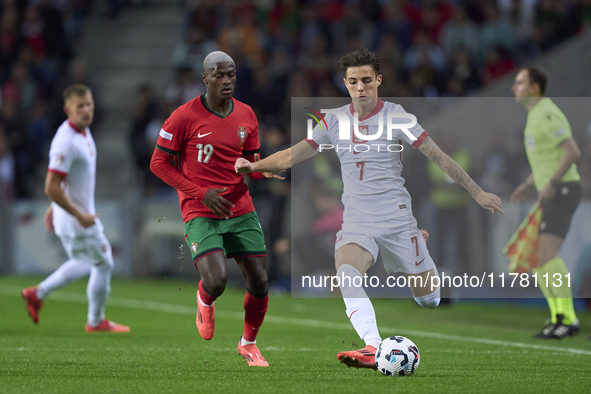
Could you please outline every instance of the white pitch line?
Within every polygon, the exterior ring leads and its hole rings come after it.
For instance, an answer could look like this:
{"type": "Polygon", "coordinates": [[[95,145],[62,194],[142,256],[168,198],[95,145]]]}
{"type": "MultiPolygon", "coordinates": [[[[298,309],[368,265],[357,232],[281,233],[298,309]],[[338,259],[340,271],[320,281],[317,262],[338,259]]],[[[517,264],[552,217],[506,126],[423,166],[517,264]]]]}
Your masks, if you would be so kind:
{"type": "MultiPolygon", "coordinates": [[[[591,351],[587,350],[572,348],[557,347],[483,338],[444,334],[440,333],[380,326],[381,332],[395,332],[402,335],[464,342],[468,342],[491,345],[517,348],[564,352],[570,354],[587,355],[591,356],[591,351]]],[[[195,314],[197,308],[159,302],[122,298],[110,298],[107,305],[181,314],[195,314]]],[[[308,319],[283,317],[271,315],[266,315],[265,322],[270,323],[310,327],[344,330],[350,330],[353,328],[350,324],[308,319]]],[[[81,303],[88,303],[85,294],[60,292],[51,293],[51,300],[81,303]]],[[[218,310],[215,315],[222,318],[244,319],[244,312],[227,312],[218,310]]],[[[22,289],[12,286],[4,286],[0,291],[0,295],[13,296],[19,296],[22,289]]]]}

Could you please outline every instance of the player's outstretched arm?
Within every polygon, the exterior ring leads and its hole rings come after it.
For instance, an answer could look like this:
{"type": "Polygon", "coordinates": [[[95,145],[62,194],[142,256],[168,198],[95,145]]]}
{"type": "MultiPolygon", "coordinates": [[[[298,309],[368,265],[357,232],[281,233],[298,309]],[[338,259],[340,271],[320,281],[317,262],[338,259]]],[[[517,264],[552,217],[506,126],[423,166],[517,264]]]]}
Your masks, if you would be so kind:
{"type": "MultiPolygon", "coordinates": [[[[285,177],[275,174],[271,172],[264,172],[262,173],[265,178],[270,178],[282,180],[285,180],[285,177]]],[[[254,162],[256,162],[260,161],[260,155],[259,153],[255,153],[254,156],[254,162]]],[[[251,173],[250,175],[252,176],[253,174],[251,173]]]]}
{"type": "Polygon", "coordinates": [[[303,140],[292,147],[278,152],[268,157],[256,162],[250,162],[243,158],[238,158],[235,164],[235,169],[237,173],[261,172],[280,173],[290,168],[294,165],[313,156],[318,153],[307,141],[303,140]]]}
{"type": "Polygon", "coordinates": [[[505,213],[501,208],[501,198],[491,193],[487,193],[480,188],[466,172],[463,168],[459,165],[439,148],[437,144],[428,136],[419,146],[418,149],[420,151],[437,165],[443,171],[455,181],[464,187],[479,204],[485,209],[490,210],[494,213],[496,212],[505,213]]]}

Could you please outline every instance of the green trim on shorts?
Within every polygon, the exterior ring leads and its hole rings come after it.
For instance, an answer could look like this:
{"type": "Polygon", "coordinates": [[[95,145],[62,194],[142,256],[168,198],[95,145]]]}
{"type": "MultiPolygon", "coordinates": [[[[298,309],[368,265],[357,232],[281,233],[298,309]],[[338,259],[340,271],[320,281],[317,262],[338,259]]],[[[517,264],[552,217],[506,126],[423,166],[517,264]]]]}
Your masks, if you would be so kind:
{"type": "Polygon", "coordinates": [[[200,217],[194,218],[185,223],[185,239],[190,250],[195,263],[200,259],[210,254],[218,252],[224,252],[227,258],[247,256],[266,256],[266,248],[264,240],[264,235],[256,211],[239,216],[226,219],[219,219],[200,217]]]}

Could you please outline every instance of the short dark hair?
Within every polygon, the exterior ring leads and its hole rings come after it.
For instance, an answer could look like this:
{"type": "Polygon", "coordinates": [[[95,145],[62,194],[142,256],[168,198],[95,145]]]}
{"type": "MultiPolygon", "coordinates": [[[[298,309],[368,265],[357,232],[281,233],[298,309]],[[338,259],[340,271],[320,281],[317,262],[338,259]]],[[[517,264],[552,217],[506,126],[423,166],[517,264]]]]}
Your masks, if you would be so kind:
{"type": "Polygon", "coordinates": [[[72,96],[86,96],[86,94],[91,93],[91,91],[89,87],[83,84],[78,83],[69,86],[65,89],[63,93],[63,97],[64,103],[72,96]]]}
{"type": "Polygon", "coordinates": [[[548,79],[548,74],[545,69],[540,66],[535,65],[533,66],[529,66],[524,68],[528,73],[530,84],[538,83],[541,95],[545,95],[545,92],[548,79]]]}
{"type": "Polygon", "coordinates": [[[378,76],[379,74],[379,60],[376,54],[364,47],[353,52],[346,54],[339,59],[339,63],[342,69],[346,73],[347,69],[353,67],[370,66],[378,76]]]}

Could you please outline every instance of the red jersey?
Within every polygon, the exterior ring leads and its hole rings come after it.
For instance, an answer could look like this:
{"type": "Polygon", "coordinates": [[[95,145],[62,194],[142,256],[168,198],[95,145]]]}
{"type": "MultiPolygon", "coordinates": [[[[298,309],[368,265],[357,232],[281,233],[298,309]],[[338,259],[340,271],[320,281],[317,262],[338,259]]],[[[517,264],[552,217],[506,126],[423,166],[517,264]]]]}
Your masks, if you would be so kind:
{"type": "MultiPolygon", "coordinates": [[[[228,189],[220,195],[235,205],[231,210],[234,217],[254,211],[254,207],[242,174],[236,174],[234,166],[236,160],[243,156],[250,156],[259,151],[258,124],[256,117],[250,106],[234,99],[229,113],[225,117],[209,108],[203,94],[176,109],[163,125],[157,142],[157,148],[169,154],[176,155],[175,164],[182,175],[192,182],[205,189],[228,189]]],[[[217,216],[201,202],[177,189],[183,220],[186,222],[196,217],[218,218],[217,216]]]]}

